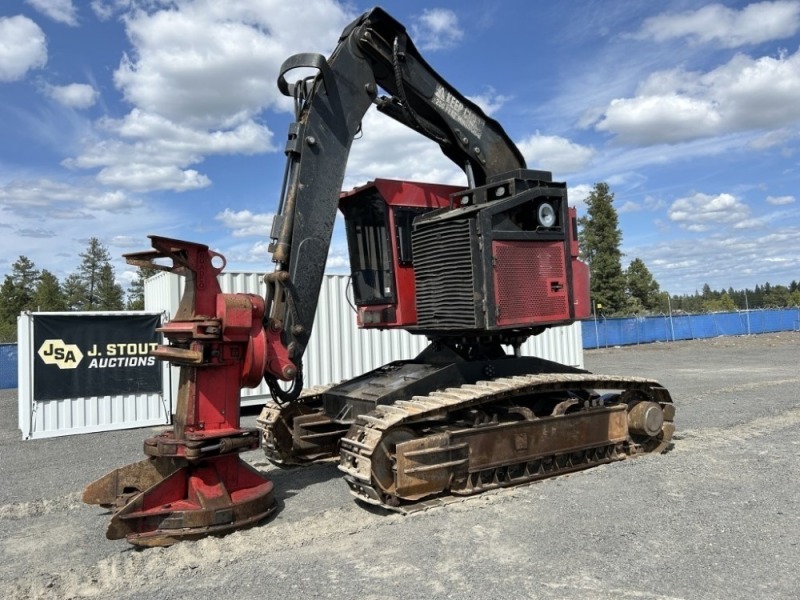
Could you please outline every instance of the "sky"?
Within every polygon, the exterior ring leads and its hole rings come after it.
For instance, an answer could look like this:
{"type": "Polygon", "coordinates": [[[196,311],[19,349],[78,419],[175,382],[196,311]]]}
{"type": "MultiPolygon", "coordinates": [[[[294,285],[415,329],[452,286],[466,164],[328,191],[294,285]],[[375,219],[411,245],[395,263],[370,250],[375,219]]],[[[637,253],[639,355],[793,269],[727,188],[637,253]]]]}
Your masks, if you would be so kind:
{"type": "MultiPolygon", "coordinates": [[[[386,0],[382,6],[405,26],[425,58],[447,81],[500,122],[522,151],[529,168],[548,170],[568,184],[570,203],[585,215],[585,199],[595,182],[607,182],[614,193],[622,234],[623,268],[636,257],[643,260],[663,289],[675,294],[693,293],[707,283],[714,289],[788,283],[800,278],[800,0],[707,3],[680,0],[659,2],[515,0],[386,0]]],[[[122,260],[123,253],[148,249],[148,233],[200,242],[227,256],[227,270],[272,271],[267,244],[284,172],[284,144],[294,110],[276,86],[279,65],[297,52],[331,53],[343,28],[372,4],[327,0],[0,0],[0,277],[22,254],[62,279],[75,270],[92,236],[109,248],[119,282],[126,286],[136,272],[122,260]]],[[[430,141],[371,109],[351,150],[344,186],[346,190],[378,177],[466,185],[466,176],[430,141]]],[[[347,253],[341,226],[337,226],[328,261],[328,272],[348,272],[347,253]]]]}

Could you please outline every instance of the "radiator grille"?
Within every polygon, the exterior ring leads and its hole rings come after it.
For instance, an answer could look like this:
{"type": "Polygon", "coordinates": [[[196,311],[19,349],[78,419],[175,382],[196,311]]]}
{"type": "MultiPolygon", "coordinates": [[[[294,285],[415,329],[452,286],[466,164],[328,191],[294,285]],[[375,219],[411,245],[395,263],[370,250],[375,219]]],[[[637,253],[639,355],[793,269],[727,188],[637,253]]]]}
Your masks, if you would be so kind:
{"type": "Polygon", "coordinates": [[[497,306],[497,326],[521,325],[565,319],[569,319],[569,311],[564,248],[563,241],[546,242],[493,242],[493,255],[495,259],[494,282],[497,306]]]}
{"type": "Polygon", "coordinates": [[[469,220],[461,220],[417,228],[412,237],[413,259],[416,284],[418,326],[425,329],[440,330],[462,329],[467,330],[477,328],[476,315],[477,292],[475,282],[473,253],[469,220]]]}

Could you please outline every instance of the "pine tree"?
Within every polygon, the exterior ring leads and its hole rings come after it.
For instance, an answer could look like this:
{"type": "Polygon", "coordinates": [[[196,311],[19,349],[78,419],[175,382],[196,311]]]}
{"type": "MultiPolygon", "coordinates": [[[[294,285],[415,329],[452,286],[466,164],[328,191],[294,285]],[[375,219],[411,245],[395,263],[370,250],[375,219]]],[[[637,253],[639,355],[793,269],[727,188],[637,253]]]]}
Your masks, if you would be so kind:
{"type": "Polygon", "coordinates": [[[756,308],[760,308],[763,304],[763,298],[764,292],[760,285],[756,284],[754,290],[748,290],[749,308],[753,309],[756,308]]]}
{"type": "Polygon", "coordinates": [[[62,311],[66,310],[66,299],[56,276],[49,271],[45,269],[41,273],[33,297],[33,303],[37,311],[62,311]]]}
{"type": "Polygon", "coordinates": [[[17,296],[17,292],[11,275],[6,275],[0,288],[0,322],[9,324],[14,316],[14,319],[18,311],[14,312],[18,303],[17,296]]]}
{"type": "Polygon", "coordinates": [[[24,256],[21,256],[13,263],[11,273],[6,275],[0,288],[0,336],[5,341],[16,341],[16,324],[18,315],[23,311],[34,310],[33,296],[39,273],[33,262],[24,256]]]}
{"type": "Polygon", "coordinates": [[[100,269],[95,295],[96,303],[93,309],[107,311],[122,310],[124,307],[124,293],[122,287],[115,282],[115,277],[113,267],[107,261],[100,269]]]}
{"type": "Polygon", "coordinates": [[[643,261],[636,257],[630,264],[625,273],[627,292],[630,298],[635,300],[635,303],[639,305],[646,311],[654,311],[658,309],[661,301],[660,287],[643,261]]]}
{"type": "Polygon", "coordinates": [[[16,303],[16,295],[13,280],[10,275],[6,275],[0,290],[0,342],[5,343],[12,343],[16,342],[16,313],[14,313],[14,307],[16,303]]]}
{"type": "Polygon", "coordinates": [[[34,308],[32,299],[39,273],[35,268],[34,263],[24,256],[20,256],[12,265],[11,273],[5,276],[0,293],[0,320],[16,323],[16,318],[20,312],[34,308]]]}
{"type": "Polygon", "coordinates": [[[110,263],[110,256],[105,246],[103,246],[97,238],[93,237],[89,240],[89,245],[85,252],[80,254],[82,261],[79,267],[78,271],[86,293],[83,303],[82,310],[96,310],[99,304],[97,294],[98,287],[100,282],[101,272],[104,266],[110,263]]]}
{"type": "MultiPolygon", "coordinates": [[[[775,285],[769,287],[768,291],[765,291],[764,298],[764,305],[768,307],[784,307],[789,305],[791,293],[788,287],[783,285],[775,285]]],[[[765,290],[767,289],[765,285],[765,290]]]]}
{"type": "Polygon", "coordinates": [[[88,293],[83,281],[80,275],[76,273],[72,273],[63,281],[62,290],[67,310],[79,311],[86,309],[86,305],[88,293]]]}
{"type": "Polygon", "coordinates": [[[140,267],[138,269],[136,278],[131,283],[128,289],[127,298],[127,310],[145,310],[144,285],[146,280],[158,272],[157,269],[150,267],[140,267]]]}
{"type": "Polygon", "coordinates": [[[728,312],[735,311],[737,307],[734,301],[727,292],[723,292],[720,294],[715,294],[716,297],[711,297],[708,299],[703,301],[702,307],[705,312],[728,312]]]}
{"type": "Polygon", "coordinates": [[[601,305],[604,312],[613,313],[622,310],[625,305],[625,278],[621,265],[622,254],[620,248],[622,235],[618,225],[618,216],[613,204],[614,196],[605,182],[596,183],[586,202],[588,214],[580,219],[582,230],[580,237],[581,255],[589,264],[591,277],[591,295],[595,305],[601,305]]]}

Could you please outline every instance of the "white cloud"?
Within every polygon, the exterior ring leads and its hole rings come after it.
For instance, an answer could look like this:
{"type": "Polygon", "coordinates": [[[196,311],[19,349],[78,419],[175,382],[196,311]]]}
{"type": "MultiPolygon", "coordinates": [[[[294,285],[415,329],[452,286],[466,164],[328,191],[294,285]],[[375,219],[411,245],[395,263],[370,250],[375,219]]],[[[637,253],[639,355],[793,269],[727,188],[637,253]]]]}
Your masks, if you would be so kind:
{"type": "Polygon", "coordinates": [[[129,268],[124,270],[120,273],[118,269],[116,272],[116,282],[121,284],[123,288],[127,288],[137,279],[139,274],[137,270],[132,270],[129,268]]]}
{"type": "Polygon", "coordinates": [[[784,195],[782,196],[769,196],[766,198],[766,202],[772,205],[787,205],[795,202],[795,197],[791,195],[784,195]]]}
{"type": "Polygon", "coordinates": [[[635,212],[642,210],[642,206],[635,202],[631,201],[627,201],[619,207],[618,212],[620,214],[635,212]]]}
{"type": "Polygon", "coordinates": [[[783,146],[798,136],[797,134],[789,128],[782,129],[770,131],[765,134],[758,137],[750,142],[749,146],[753,149],[758,150],[765,150],[777,146],[783,146]]]}
{"type": "Polygon", "coordinates": [[[56,86],[50,85],[45,88],[48,95],[61,104],[70,108],[83,109],[88,108],[95,104],[98,96],[97,92],[91,85],[74,83],[62,86],[56,86]]]}
{"type": "Polygon", "coordinates": [[[132,198],[122,191],[118,190],[111,191],[107,190],[96,192],[88,193],[84,200],[85,206],[93,210],[101,210],[109,212],[120,213],[126,212],[132,208],[141,206],[142,202],[138,199],[132,198]]]}
{"type": "Polygon", "coordinates": [[[746,221],[749,217],[749,207],[731,194],[723,193],[714,196],[702,193],[695,193],[694,195],[678,199],[669,207],[668,214],[670,220],[678,224],[685,229],[696,232],[708,231],[715,225],[731,224],[735,227],[737,223],[746,221]]]}
{"type": "Polygon", "coordinates": [[[542,135],[537,132],[517,144],[530,168],[549,170],[558,175],[567,174],[582,170],[588,165],[595,153],[592,148],[582,146],[562,137],[542,135]]]}
{"type": "Polygon", "coordinates": [[[338,253],[330,252],[327,258],[326,265],[326,272],[331,273],[335,272],[338,273],[347,272],[350,266],[349,255],[342,253],[338,253]]]}
{"type": "Polygon", "coordinates": [[[44,179],[18,180],[0,186],[0,221],[3,225],[0,241],[0,257],[15,257],[24,252],[39,268],[46,268],[62,279],[80,264],[79,252],[84,252],[89,235],[96,236],[109,247],[113,265],[118,275],[127,269],[121,256],[123,251],[144,250],[149,246],[146,235],[164,229],[165,223],[173,223],[181,219],[174,213],[174,203],[158,204],[154,201],[144,202],[121,191],[107,190],[86,182],[65,183],[44,179]]]}
{"type": "Polygon", "coordinates": [[[36,180],[17,180],[0,187],[0,200],[5,208],[13,213],[25,216],[41,215],[44,210],[49,218],[92,218],[92,211],[101,211],[118,214],[127,212],[142,205],[142,201],[118,190],[111,191],[94,187],[76,185],[45,179],[36,180]]]}
{"type": "Polygon", "coordinates": [[[602,148],[602,160],[593,160],[586,170],[580,172],[581,179],[592,181],[608,181],[615,173],[648,172],[666,165],[675,165],[722,156],[743,155],[753,137],[752,133],[736,133],[715,137],[708,137],[679,144],[662,144],[646,146],[634,146],[610,145],[602,148]]]}
{"type": "Polygon", "coordinates": [[[29,70],[43,67],[47,61],[47,50],[45,34],[35,22],[24,16],[19,15],[11,17],[0,17],[0,81],[13,81],[21,79],[29,70]]]}
{"type": "Polygon", "coordinates": [[[274,214],[270,213],[256,214],[248,210],[236,211],[227,208],[223,211],[215,216],[215,220],[219,221],[227,228],[232,230],[232,237],[244,237],[257,236],[266,238],[270,235],[274,214]]]}
{"type": "Polygon", "coordinates": [[[362,121],[362,135],[353,142],[346,173],[343,189],[347,190],[377,178],[399,179],[442,184],[466,185],[466,178],[462,171],[442,153],[439,145],[416,132],[371,108],[362,121]]]}
{"type": "Polygon", "coordinates": [[[97,136],[89,141],[81,154],[64,162],[67,167],[99,170],[97,177],[100,182],[137,191],[156,190],[180,191],[210,186],[210,178],[195,167],[208,155],[254,154],[273,150],[270,129],[262,122],[264,109],[287,110],[292,102],[281,96],[275,83],[282,60],[295,52],[317,50],[328,54],[334,47],[342,29],[352,15],[333,0],[310,0],[297,5],[277,0],[232,0],[222,3],[188,1],[131,3],[124,0],[92,3],[93,10],[103,19],[125,9],[124,23],[133,50],[123,58],[114,75],[115,84],[133,108],[122,120],[102,119],[97,136]]]}
{"type": "Polygon", "coordinates": [[[491,116],[495,113],[507,102],[511,99],[511,97],[497,93],[493,87],[489,87],[485,93],[475,96],[468,96],[469,99],[480,107],[487,115],[491,116]]]}
{"type": "Polygon", "coordinates": [[[108,241],[109,245],[120,248],[131,249],[143,249],[147,241],[136,236],[124,235],[115,235],[108,241]]]}
{"type": "Polygon", "coordinates": [[[248,269],[261,271],[270,269],[271,261],[271,255],[268,250],[270,241],[262,240],[251,244],[233,244],[229,245],[224,249],[216,249],[225,256],[228,264],[247,265],[248,269]]]}
{"type": "Polygon", "coordinates": [[[686,38],[695,43],[712,43],[728,48],[757,44],[768,41],[789,38],[800,29],[800,2],[780,0],[779,1],[754,3],[737,10],[718,4],[709,4],[699,9],[676,13],[666,13],[646,19],[640,31],[635,37],[642,39],[652,39],[659,42],[675,39],[686,38]]]}
{"type": "Polygon", "coordinates": [[[18,235],[22,237],[41,238],[51,238],[57,235],[54,231],[48,229],[40,228],[19,228],[14,232],[18,235]]]}
{"type": "Polygon", "coordinates": [[[460,26],[458,17],[454,11],[447,9],[436,8],[434,9],[425,9],[422,14],[414,19],[411,28],[411,36],[416,46],[423,51],[432,51],[454,47],[465,35],[460,26]]]}
{"type": "Polygon", "coordinates": [[[653,243],[651,239],[644,245],[638,247],[626,246],[622,248],[626,255],[642,257],[663,289],[675,293],[692,293],[707,283],[714,289],[733,287],[738,289],[764,282],[766,272],[771,283],[786,283],[797,278],[796,274],[800,268],[800,255],[794,250],[800,242],[800,227],[784,227],[765,233],[759,229],[740,229],[722,234],[692,236],[653,243]]]}
{"type": "Polygon", "coordinates": [[[763,218],[750,218],[735,223],[733,226],[734,229],[751,229],[764,227],[769,221],[769,219],[763,218]]]}
{"type": "Polygon", "coordinates": [[[331,52],[349,16],[332,0],[319,0],[292,4],[277,0],[233,0],[226,3],[178,2],[175,9],[131,13],[126,19],[126,30],[134,48],[132,55],[124,57],[114,76],[117,85],[127,100],[145,112],[157,114],[178,123],[209,128],[232,127],[248,119],[266,107],[285,106],[275,84],[279,66],[294,50],[331,52]]]}
{"type": "Polygon", "coordinates": [[[206,176],[193,169],[181,169],[175,166],[168,165],[160,166],[149,164],[134,163],[125,165],[119,164],[110,166],[103,169],[97,175],[98,182],[108,186],[119,186],[126,189],[143,192],[166,189],[179,192],[204,188],[211,184],[211,180],[206,176]]]}
{"type": "Polygon", "coordinates": [[[622,142],[647,144],[660,143],[674,143],[698,138],[718,132],[720,118],[711,102],[673,95],[662,96],[646,96],[627,99],[614,99],[608,107],[602,120],[597,124],[596,130],[614,132],[622,142]]]}
{"type": "Polygon", "coordinates": [[[249,120],[230,130],[207,130],[180,125],[163,117],[134,109],[121,120],[106,119],[100,122],[101,128],[114,136],[94,142],[80,157],[64,161],[64,165],[73,168],[89,169],[100,168],[97,179],[104,184],[140,191],[167,189],[178,191],[201,188],[210,185],[210,178],[187,166],[199,163],[208,155],[254,154],[272,149],[271,132],[261,125],[249,120]]]}
{"type": "Polygon", "coordinates": [[[586,200],[593,190],[593,186],[588,184],[579,184],[568,187],[568,197],[569,205],[577,208],[581,213],[585,208],[586,204],[586,200]]]}
{"type": "Polygon", "coordinates": [[[654,197],[649,195],[645,197],[644,204],[645,208],[649,210],[654,211],[662,208],[667,204],[663,199],[654,197]]]}
{"type": "Polygon", "coordinates": [[[110,19],[114,12],[113,6],[106,3],[101,0],[91,0],[90,6],[92,10],[98,18],[99,20],[104,21],[110,19]]]}
{"type": "Polygon", "coordinates": [[[733,132],[781,128],[796,123],[800,118],[800,50],[794,54],[754,59],[743,55],[737,55],[726,64],[707,73],[689,72],[678,69],[654,73],[642,84],[634,97],[614,99],[605,110],[603,116],[595,125],[596,129],[614,134],[620,142],[645,145],[678,143],[733,132]]]}
{"type": "Polygon", "coordinates": [[[48,17],[58,22],[73,26],[78,25],[76,9],[71,0],[26,0],[26,2],[36,10],[48,17]]]}
{"type": "Polygon", "coordinates": [[[97,17],[102,21],[106,21],[116,14],[120,12],[131,8],[135,1],[136,0],[91,0],[90,7],[97,17]]]}

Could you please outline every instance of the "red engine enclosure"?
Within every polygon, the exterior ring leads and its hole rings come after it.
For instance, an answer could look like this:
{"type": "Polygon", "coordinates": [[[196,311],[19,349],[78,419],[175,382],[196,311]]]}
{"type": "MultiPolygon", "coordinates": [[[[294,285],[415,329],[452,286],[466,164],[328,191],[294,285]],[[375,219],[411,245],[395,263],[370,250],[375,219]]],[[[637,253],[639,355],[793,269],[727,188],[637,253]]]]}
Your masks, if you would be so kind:
{"type": "Polygon", "coordinates": [[[464,190],[464,187],[384,179],[379,178],[367,184],[341,194],[339,206],[344,213],[348,204],[362,202],[377,192],[383,200],[388,208],[386,215],[386,226],[388,230],[389,249],[394,277],[395,302],[384,304],[358,305],[358,326],[363,328],[395,329],[413,326],[417,323],[416,300],[416,289],[413,265],[399,261],[401,253],[399,245],[397,208],[419,209],[420,212],[434,210],[450,206],[450,194],[464,190]]]}
{"type": "Polygon", "coordinates": [[[570,239],[570,257],[572,273],[574,316],[575,320],[587,319],[591,317],[590,289],[590,274],[588,265],[579,259],[580,254],[577,225],[577,214],[575,208],[569,208],[569,213],[570,225],[569,229],[570,239]]]}
{"type": "MultiPolygon", "coordinates": [[[[506,327],[559,324],[590,317],[589,269],[579,258],[576,209],[568,208],[565,212],[568,222],[563,230],[567,240],[530,242],[496,240],[492,242],[492,254],[495,258],[493,274],[494,301],[499,310],[496,319],[496,326],[506,327]]],[[[383,179],[378,179],[340,195],[340,208],[345,215],[352,214],[354,204],[374,201],[378,196],[385,206],[386,250],[391,266],[394,292],[393,303],[365,303],[356,298],[358,327],[383,329],[404,328],[413,329],[418,323],[415,272],[413,264],[401,260],[402,228],[398,209],[415,209],[421,213],[438,209],[458,208],[465,191],[463,187],[383,179]]],[[[442,259],[447,260],[447,249],[444,249],[442,259]]]]}

